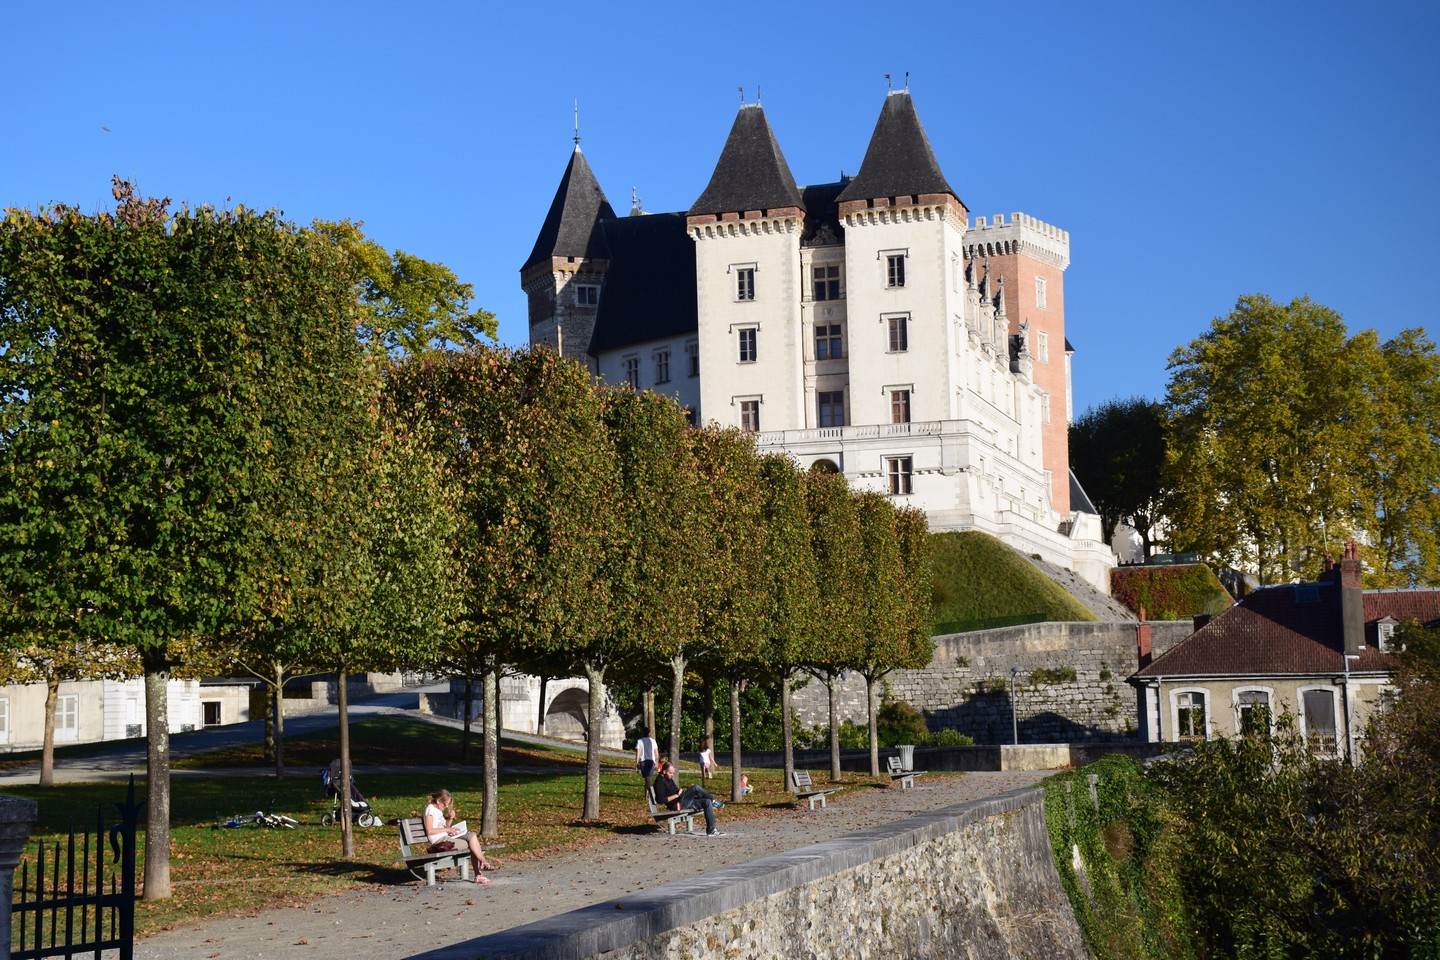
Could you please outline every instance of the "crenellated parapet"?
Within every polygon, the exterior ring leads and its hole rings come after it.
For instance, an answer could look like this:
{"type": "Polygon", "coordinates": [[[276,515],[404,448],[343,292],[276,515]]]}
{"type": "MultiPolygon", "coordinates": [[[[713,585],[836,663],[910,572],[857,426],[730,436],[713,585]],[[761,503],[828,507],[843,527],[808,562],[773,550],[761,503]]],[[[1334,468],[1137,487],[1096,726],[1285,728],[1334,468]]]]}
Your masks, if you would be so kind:
{"type": "Polygon", "coordinates": [[[946,221],[952,228],[964,231],[967,213],[963,205],[950,194],[929,194],[923,195],[880,198],[842,202],[838,206],[839,219],[847,228],[933,221],[946,221]]]}
{"type": "Polygon", "coordinates": [[[964,244],[967,259],[975,260],[1012,255],[1022,255],[1063,270],[1068,268],[1070,260],[1069,235],[1067,231],[1020,212],[1013,212],[1007,222],[1004,214],[997,214],[988,221],[984,216],[976,216],[966,232],[964,244]]]}
{"type": "Polygon", "coordinates": [[[755,210],[738,213],[691,215],[687,217],[688,232],[694,241],[731,238],[745,238],[758,236],[799,234],[803,227],[804,211],[793,206],[774,210],[755,210]]]}

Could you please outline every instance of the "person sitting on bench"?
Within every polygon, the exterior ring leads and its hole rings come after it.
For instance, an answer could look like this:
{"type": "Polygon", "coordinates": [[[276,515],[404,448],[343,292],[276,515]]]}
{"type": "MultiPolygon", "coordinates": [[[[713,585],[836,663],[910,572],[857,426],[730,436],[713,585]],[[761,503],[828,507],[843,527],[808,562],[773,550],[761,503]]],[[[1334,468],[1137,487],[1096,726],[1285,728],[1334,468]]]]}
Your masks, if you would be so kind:
{"type": "Polygon", "coordinates": [[[676,769],[674,763],[667,763],[659,770],[653,785],[653,793],[657,804],[672,810],[678,810],[697,807],[702,811],[706,821],[707,835],[718,835],[714,811],[724,805],[702,787],[694,784],[682,792],[676,781],[676,769]]]}
{"type": "Polygon", "coordinates": [[[488,884],[492,881],[481,872],[497,868],[485,859],[479,837],[475,833],[453,823],[454,817],[454,802],[448,790],[442,789],[432,794],[424,812],[424,829],[432,851],[459,850],[468,846],[473,865],[473,883],[488,884]]]}

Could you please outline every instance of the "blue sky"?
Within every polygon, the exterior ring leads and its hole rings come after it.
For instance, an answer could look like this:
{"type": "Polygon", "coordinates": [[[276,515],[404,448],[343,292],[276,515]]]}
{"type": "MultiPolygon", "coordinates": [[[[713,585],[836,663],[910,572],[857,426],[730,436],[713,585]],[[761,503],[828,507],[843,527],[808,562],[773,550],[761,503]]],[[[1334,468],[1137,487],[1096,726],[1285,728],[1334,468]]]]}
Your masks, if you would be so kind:
{"type": "Polygon", "coordinates": [[[517,278],[571,151],[572,103],[579,99],[582,146],[616,211],[627,210],[632,186],[650,211],[686,209],[704,188],[739,103],[738,86],[761,98],[797,181],[815,184],[857,171],[886,90],[884,74],[910,74],[910,88],[947,178],[974,215],[1022,211],[1071,231],[1072,258],[1065,294],[1078,411],[1116,396],[1164,394],[1167,356],[1251,291],[1286,300],[1303,294],[1343,312],[1352,330],[1373,327],[1386,337],[1409,325],[1436,331],[1434,274],[1440,262],[1440,5],[1429,3],[1244,2],[776,3],[766,5],[374,2],[102,3],[0,1],[0,74],[6,147],[0,151],[0,205],[30,207],[61,200],[91,211],[108,205],[111,173],[137,179],[143,192],[192,202],[277,207],[293,220],[354,218],[380,243],[443,262],[476,287],[478,303],[500,315],[502,341],[525,341],[525,304],[517,278]]]}

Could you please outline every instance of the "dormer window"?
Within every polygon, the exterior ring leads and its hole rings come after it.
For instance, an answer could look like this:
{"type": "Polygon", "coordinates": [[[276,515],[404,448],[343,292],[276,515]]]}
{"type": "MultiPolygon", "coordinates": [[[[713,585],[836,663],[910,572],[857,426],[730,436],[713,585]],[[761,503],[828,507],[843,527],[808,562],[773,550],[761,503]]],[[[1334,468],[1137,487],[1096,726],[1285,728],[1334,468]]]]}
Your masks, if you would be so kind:
{"type": "Polygon", "coordinates": [[[1378,648],[1381,652],[1390,653],[1397,653],[1403,650],[1403,645],[1396,638],[1396,629],[1399,621],[1389,615],[1376,622],[1378,648]]]}
{"type": "Polygon", "coordinates": [[[577,284],[575,288],[576,294],[576,304],[582,306],[598,306],[599,289],[598,285],[590,284],[577,284]]]}

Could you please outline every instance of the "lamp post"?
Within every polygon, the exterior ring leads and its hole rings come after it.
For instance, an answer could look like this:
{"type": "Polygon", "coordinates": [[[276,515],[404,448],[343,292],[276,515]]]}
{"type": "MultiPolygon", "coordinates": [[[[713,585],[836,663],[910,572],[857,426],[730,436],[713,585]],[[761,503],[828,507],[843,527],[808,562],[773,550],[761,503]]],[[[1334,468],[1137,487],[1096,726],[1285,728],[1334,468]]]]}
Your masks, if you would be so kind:
{"type": "Polygon", "coordinates": [[[1018,666],[1013,666],[1010,675],[1010,690],[1012,713],[1012,745],[1018,745],[1018,719],[1016,699],[1015,695],[1016,685],[1016,680],[1021,671],[1018,666]]]}

